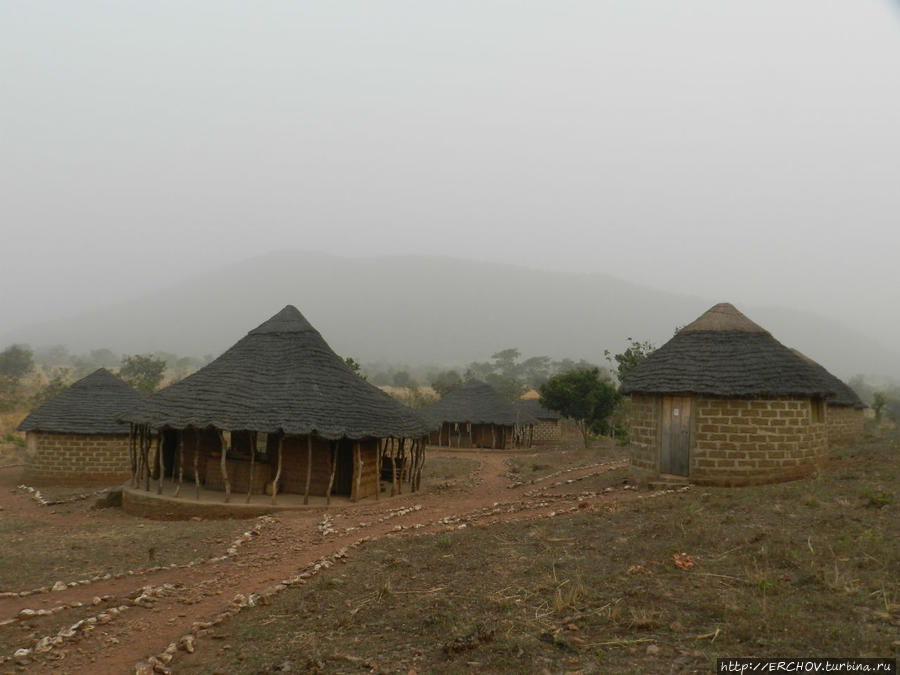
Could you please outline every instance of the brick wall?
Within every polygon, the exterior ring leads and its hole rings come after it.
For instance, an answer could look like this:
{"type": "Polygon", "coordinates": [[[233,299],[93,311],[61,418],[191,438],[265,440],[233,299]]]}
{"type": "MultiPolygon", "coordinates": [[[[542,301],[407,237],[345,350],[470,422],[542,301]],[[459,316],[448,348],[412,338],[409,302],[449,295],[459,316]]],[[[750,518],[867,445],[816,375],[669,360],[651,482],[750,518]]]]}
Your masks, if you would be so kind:
{"type": "Polygon", "coordinates": [[[829,447],[844,447],[854,443],[863,430],[864,414],[863,410],[859,410],[852,407],[840,406],[827,406],[827,430],[829,447]]]}
{"type": "MultiPolygon", "coordinates": [[[[812,421],[811,400],[786,398],[745,400],[696,397],[692,399],[692,423],[690,461],[690,479],[698,484],[743,485],[775,482],[795,479],[811,473],[825,461],[828,441],[825,421],[812,421]]],[[[632,400],[631,422],[632,468],[637,474],[658,472],[660,397],[635,396],[632,400]]]]}
{"type": "Polygon", "coordinates": [[[533,439],[536,444],[547,443],[559,443],[562,439],[562,430],[560,420],[554,419],[540,419],[534,426],[533,435],[533,439]]]}
{"type": "Polygon", "coordinates": [[[631,400],[629,419],[630,426],[629,431],[631,450],[631,464],[632,472],[640,475],[658,472],[658,429],[660,410],[658,397],[634,395],[631,400]]]}
{"type": "Polygon", "coordinates": [[[70,485],[115,485],[128,479],[131,474],[128,446],[129,435],[103,435],[61,434],[41,432],[27,432],[27,448],[23,480],[26,484],[37,485],[65,484],[70,485]]]}
{"type": "Polygon", "coordinates": [[[694,482],[725,485],[743,485],[791,480],[811,473],[824,462],[827,450],[826,423],[812,421],[811,400],[786,398],[743,400],[698,398],[693,401],[693,427],[691,457],[691,478],[694,482]]]}

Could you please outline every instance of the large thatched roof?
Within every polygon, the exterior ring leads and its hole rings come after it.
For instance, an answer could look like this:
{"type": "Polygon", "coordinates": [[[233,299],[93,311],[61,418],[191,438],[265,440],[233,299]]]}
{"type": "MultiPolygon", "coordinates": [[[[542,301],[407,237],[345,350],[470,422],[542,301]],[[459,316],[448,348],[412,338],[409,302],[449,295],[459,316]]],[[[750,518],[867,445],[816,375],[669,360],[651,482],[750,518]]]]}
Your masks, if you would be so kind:
{"type": "Polygon", "coordinates": [[[489,384],[476,380],[470,380],[451,390],[438,401],[423,408],[421,412],[437,425],[444,422],[479,424],[494,424],[506,426],[513,426],[524,421],[523,415],[508,401],[502,398],[489,384]]]}
{"type": "Polygon", "coordinates": [[[832,396],[836,393],[834,385],[825,378],[820,371],[794,353],[728,303],[716,305],[680,331],[669,341],[636,366],[625,378],[621,385],[622,394],[699,394],[728,397],[799,396],[832,396]]]}
{"type": "Polygon", "coordinates": [[[288,305],[273,317],[250,332],[222,355],[190,376],[154,394],[123,415],[122,420],[158,428],[212,427],[225,430],[254,430],[272,433],[303,434],[314,433],[324,438],[417,437],[426,434],[429,427],[422,418],[352,372],[296,308],[288,305]]]}
{"type": "Polygon", "coordinates": [[[546,420],[550,419],[555,420],[561,419],[561,413],[549,409],[540,404],[540,399],[521,399],[515,402],[517,409],[524,415],[539,420],[546,420]]]}
{"type": "Polygon", "coordinates": [[[792,349],[793,352],[805,360],[815,368],[819,370],[821,374],[828,382],[832,384],[835,390],[835,397],[828,400],[828,406],[851,407],[858,409],[863,409],[867,407],[852,388],[815,361],[811,359],[798,350],[792,349]]]}
{"type": "Polygon", "coordinates": [[[92,434],[125,434],[129,432],[128,426],[117,421],[120,415],[140,401],[140,395],[127,384],[105,369],[101,368],[71,385],[33,411],[19,425],[20,430],[59,433],[92,434]]]}

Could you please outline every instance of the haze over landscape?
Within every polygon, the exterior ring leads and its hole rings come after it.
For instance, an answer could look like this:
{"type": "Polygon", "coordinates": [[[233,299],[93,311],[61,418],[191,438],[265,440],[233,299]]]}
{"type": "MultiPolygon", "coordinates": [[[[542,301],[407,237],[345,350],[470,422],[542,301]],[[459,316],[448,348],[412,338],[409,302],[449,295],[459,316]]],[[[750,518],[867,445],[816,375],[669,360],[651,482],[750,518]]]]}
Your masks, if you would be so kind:
{"type": "Polygon", "coordinates": [[[134,352],[160,350],[213,355],[288,302],[297,305],[339,351],[367,359],[464,362],[503,348],[599,361],[604,349],[619,349],[627,336],[661,342],[716,301],[732,301],[786,344],[800,349],[842,376],[900,374],[900,284],[896,282],[900,92],[895,82],[900,49],[896,2],[668,2],[633,3],[342,3],[338,5],[212,3],[134,5],[5,3],[0,9],[0,83],[4,92],[0,162],[4,291],[0,296],[0,348],[17,341],[134,352]]]}

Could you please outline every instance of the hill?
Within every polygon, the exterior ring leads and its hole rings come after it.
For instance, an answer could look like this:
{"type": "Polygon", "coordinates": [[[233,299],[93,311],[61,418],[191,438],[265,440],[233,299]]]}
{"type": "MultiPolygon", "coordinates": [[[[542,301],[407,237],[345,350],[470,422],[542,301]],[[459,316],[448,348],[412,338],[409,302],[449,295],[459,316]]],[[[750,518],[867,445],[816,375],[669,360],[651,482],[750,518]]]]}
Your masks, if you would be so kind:
{"type": "Polygon", "coordinates": [[[320,331],[336,351],[366,361],[463,364],[507,347],[517,347],[526,355],[581,358],[603,363],[603,349],[620,350],[628,336],[663,343],[677,326],[684,325],[717,301],[732,301],[786,345],[796,347],[843,378],[857,373],[900,374],[899,356],[863,332],[835,320],[802,311],[742,305],[739,298],[687,296],[651,288],[602,274],[568,275],[514,266],[447,258],[411,256],[348,258],[303,252],[280,252],[239,262],[129,301],[10,331],[0,337],[0,343],[25,342],[34,345],[64,344],[74,351],[106,347],[126,354],[159,350],[193,355],[218,354],[286,304],[295,304],[320,331]]]}

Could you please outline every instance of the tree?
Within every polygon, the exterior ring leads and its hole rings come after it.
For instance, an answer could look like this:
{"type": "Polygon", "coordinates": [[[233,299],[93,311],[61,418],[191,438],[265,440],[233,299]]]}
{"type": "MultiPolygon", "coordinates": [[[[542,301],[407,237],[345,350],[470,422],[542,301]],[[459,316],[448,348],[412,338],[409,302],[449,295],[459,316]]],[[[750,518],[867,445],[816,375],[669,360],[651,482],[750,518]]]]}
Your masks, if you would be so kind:
{"type": "Polygon", "coordinates": [[[33,351],[27,345],[12,345],[0,353],[0,376],[8,387],[12,393],[17,389],[20,379],[29,373],[34,369],[33,351]]]}
{"type": "Polygon", "coordinates": [[[392,383],[394,387],[408,388],[415,387],[416,383],[410,375],[408,371],[404,370],[401,370],[394,373],[392,379],[392,383]]]}
{"type": "Polygon", "coordinates": [[[604,355],[611,364],[615,361],[617,372],[617,377],[620,383],[624,380],[628,373],[655,350],[655,346],[649,341],[640,342],[630,337],[626,338],[628,345],[624,352],[612,355],[608,350],[604,350],[604,355]]]}
{"type": "Polygon", "coordinates": [[[162,380],[166,367],[166,361],[150,355],[136,355],[132,356],[123,356],[119,376],[139,392],[145,394],[149,394],[156,390],[162,380]]]}
{"type": "Polygon", "coordinates": [[[361,369],[361,364],[357,360],[350,356],[342,358],[344,362],[349,368],[353,372],[362,379],[367,380],[366,376],[362,374],[361,369]]]}
{"type": "Polygon", "coordinates": [[[614,410],[619,399],[615,386],[602,376],[599,368],[587,368],[570,371],[553,376],[540,388],[541,404],[549,409],[557,411],[564,416],[575,420],[584,439],[585,447],[588,447],[590,432],[603,433],[607,431],[607,419],[614,410]]]}
{"type": "Polygon", "coordinates": [[[455,388],[462,384],[463,380],[459,373],[455,370],[445,370],[433,375],[430,382],[433,389],[442,397],[455,388]]]}
{"type": "Polygon", "coordinates": [[[887,398],[883,392],[875,392],[873,395],[873,401],[871,406],[875,414],[875,420],[879,422],[881,421],[882,411],[887,402],[887,398]]]}

